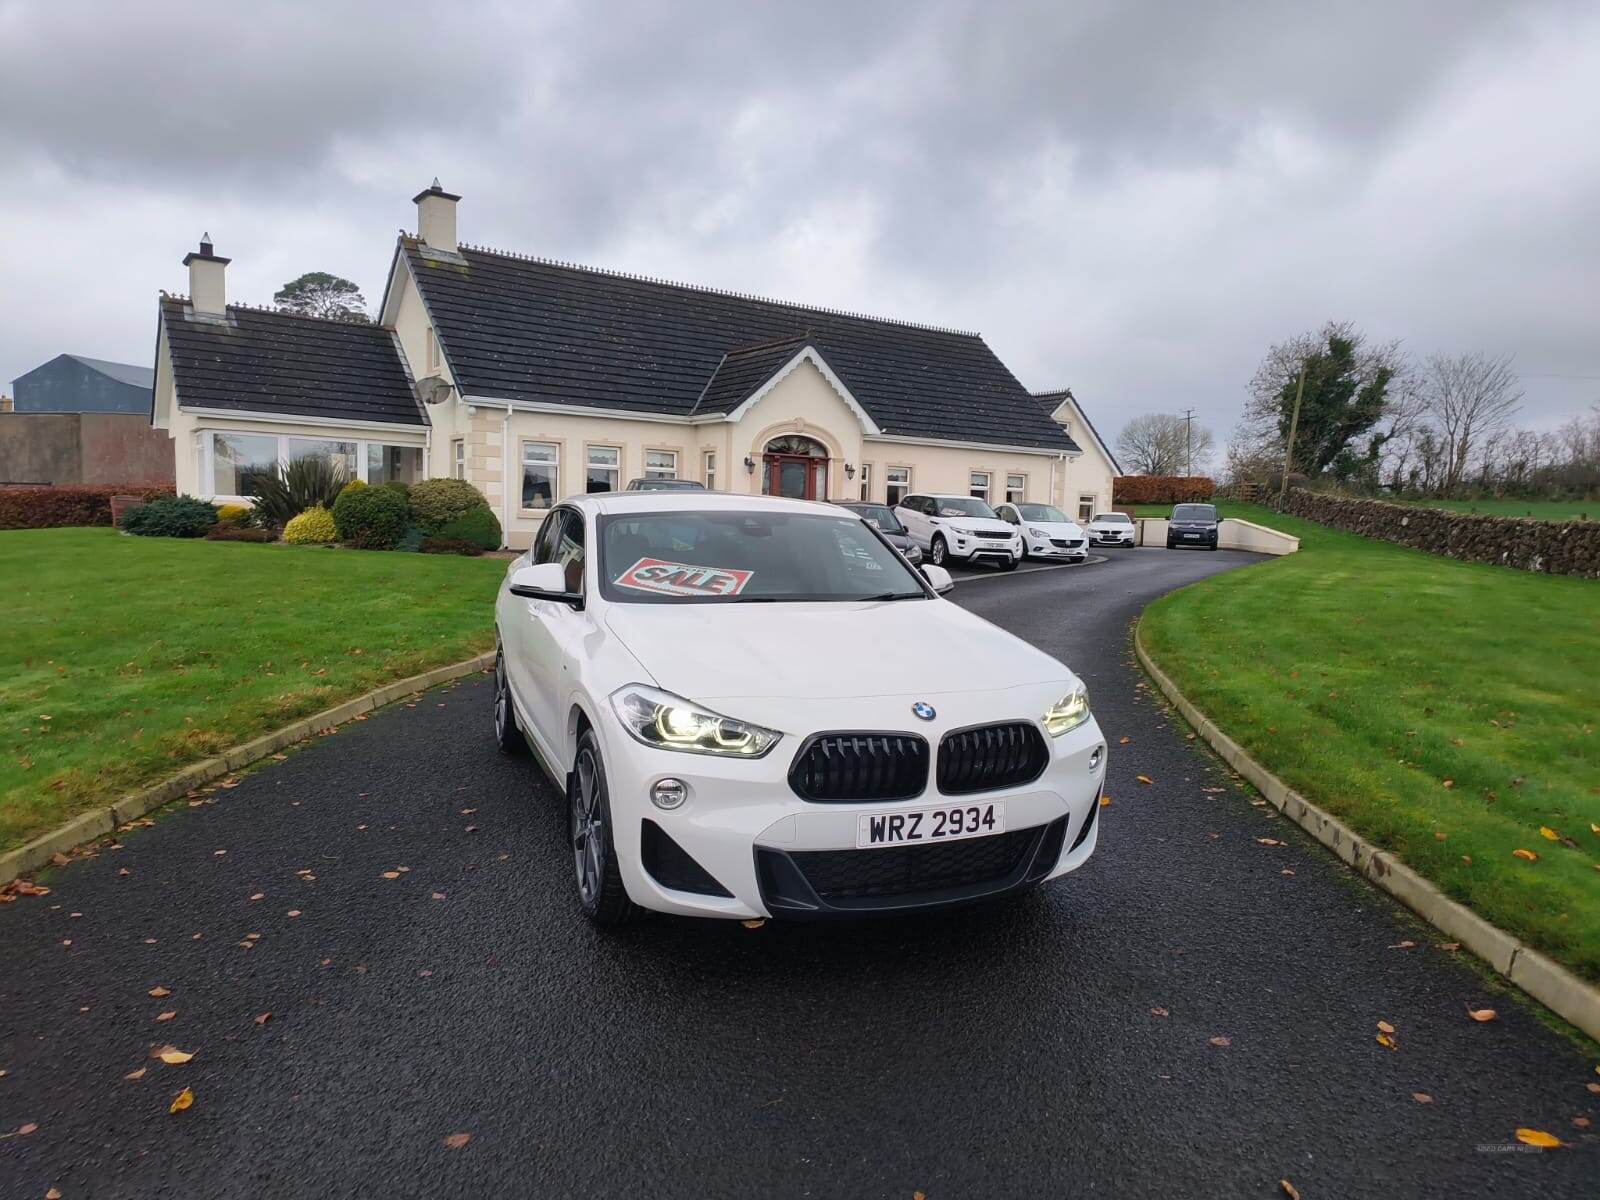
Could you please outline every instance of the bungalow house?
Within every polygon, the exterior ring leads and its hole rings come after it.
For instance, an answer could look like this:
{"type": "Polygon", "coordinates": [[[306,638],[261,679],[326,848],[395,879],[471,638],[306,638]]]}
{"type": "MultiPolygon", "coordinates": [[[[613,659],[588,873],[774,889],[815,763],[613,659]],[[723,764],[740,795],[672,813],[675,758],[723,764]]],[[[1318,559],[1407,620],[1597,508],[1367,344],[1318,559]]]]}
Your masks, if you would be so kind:
{"type": "Polygon", "coordinates": [[[371,483],[453,475],[471,481],[490,498],[512,547],[527,547],[549,505],[573,493],[623,488],[632,477],[687,478],[726,492],[889,502],[913,490],[1054,503],[1071,511],[1109,506],[1114,467],[1069,392],[1046,404],[1023,387],[977,334],[794,304],[561,263],[462,244],[457,240],[457,197],[435,184],[415,197],[418,233],[399,236],[376,324],[307,317],[226,303],[224,259],[206,239],[188,256],[189,296],[160,297],[152,423],[173,439],[178,491],[220,500],[248,499],[258,475],[302,454],[328,454],[371,483]]]}

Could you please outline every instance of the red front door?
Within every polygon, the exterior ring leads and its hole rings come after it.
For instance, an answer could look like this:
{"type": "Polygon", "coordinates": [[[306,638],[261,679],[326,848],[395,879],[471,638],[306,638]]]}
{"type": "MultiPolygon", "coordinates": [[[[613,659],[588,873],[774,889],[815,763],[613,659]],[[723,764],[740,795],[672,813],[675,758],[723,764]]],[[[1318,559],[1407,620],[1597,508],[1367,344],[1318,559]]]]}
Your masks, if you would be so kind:
{"type": "Polygon", "coordinates": [[[813,456],[770,454],[764,456],[766,473],[766,494],[806,500],[825,500],[827,496],[827,459],[813,456]]]}

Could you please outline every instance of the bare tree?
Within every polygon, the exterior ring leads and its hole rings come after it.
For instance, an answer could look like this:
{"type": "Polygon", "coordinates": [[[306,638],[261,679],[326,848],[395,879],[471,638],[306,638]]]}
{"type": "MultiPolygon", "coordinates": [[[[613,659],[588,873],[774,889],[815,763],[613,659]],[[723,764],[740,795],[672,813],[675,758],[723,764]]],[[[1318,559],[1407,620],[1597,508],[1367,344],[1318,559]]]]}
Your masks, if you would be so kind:
{"type": "Polygon", "coordinates": [[[1441,488],[1447,493],[1456,489],[1464,479],[1475,453],[1504,429],[1507,422],[1519,408],[1523,394],[1509,356],[1491,357],[1478,352],[1452,356],[1436,355],[1426,360],[1423,387],[1428,415],[1439,430],[1445,451],[1445,465],[1441,488]]]}
{"type": "Polygon", "coordinates": [[[1214,437],[1210,431],[1198,425],[1191,428],[1184,418],[1171,414],[1140,415],[1129,421],[1118,436],[1117,454],[1124,467],[1136,475],[1179,475],[1207,469],[1214,450],[1214,437]]]}

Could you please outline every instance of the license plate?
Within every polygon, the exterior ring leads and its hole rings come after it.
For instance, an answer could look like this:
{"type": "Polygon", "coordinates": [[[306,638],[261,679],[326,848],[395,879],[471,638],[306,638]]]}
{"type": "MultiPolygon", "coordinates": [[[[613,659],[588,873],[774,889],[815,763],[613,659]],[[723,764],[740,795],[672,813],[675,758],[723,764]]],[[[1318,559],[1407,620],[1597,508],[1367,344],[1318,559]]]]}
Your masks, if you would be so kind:
{"type": "Polygon", "coordinates": [[[1005,805],[1002,800],[979,804],[946,806],[858,816],[857,849],[988,836],[1005,832],[1005,805]]]}
{"type": "Polygon", "coordinates": [[[1195,533],[1185,533],[1181,535],[1185,538],[1194,539],[1199,538],[1201,534],[1195,533]]]}

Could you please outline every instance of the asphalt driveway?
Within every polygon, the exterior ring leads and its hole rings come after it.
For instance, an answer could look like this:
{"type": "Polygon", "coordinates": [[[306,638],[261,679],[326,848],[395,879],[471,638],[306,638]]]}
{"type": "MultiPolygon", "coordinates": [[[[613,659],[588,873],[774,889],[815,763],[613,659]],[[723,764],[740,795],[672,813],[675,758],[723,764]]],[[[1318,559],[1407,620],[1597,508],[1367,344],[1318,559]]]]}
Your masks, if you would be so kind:
{"type": "Polygon", "coordinates": [[[1256,806],[1172,724],[1131,664],[1127,624],[1150,598],[1253,556],[1129,551],[1094,565],[959,584],[954,600],[1060,656],[1083,674],[1113,751],[1099,854],[1078,874],[1009,906],[841,927],[729,924],[658,918],[606,935],[576,917],[559,800],[529,765],[494,753],[487,681],[474,681],[371,716],[126,837],[122,848],[52,874],[50,896],[0,907],[0,1197],[132,1197],[617,1195],[667,1197],[1279,1196],[1285,1178],[1305,1197],[1594,1196],[1600,1189],[1600,1149],[1573,1117],[1600,1119],[1595,1062],[1281,819],[1256,806]],[[1574,1144],[1561,1152],[1513,1152],[1514,1129],[1544,1128],[1574,1144]],[[149,1058],[164,1043],[196,1055],[181,1066],[149,1058]],[[1393,1024],[1398,1050],[1376,1044],[1377,1021],[1393,1024]],[[1501,1016],[1478,1025],[1464,1011],[1487,1003],[1501,1016]],[[193,1107],[169,1115],[172,1097],[188,1086],[193,1107]]]}

